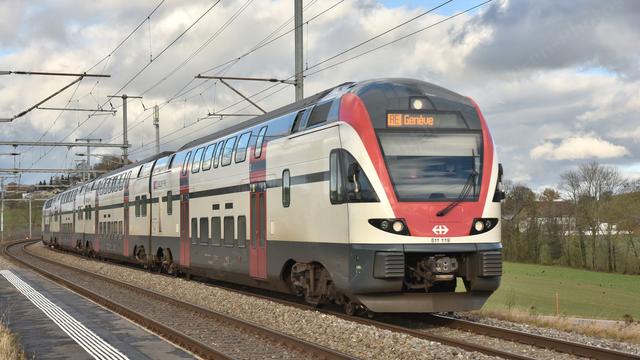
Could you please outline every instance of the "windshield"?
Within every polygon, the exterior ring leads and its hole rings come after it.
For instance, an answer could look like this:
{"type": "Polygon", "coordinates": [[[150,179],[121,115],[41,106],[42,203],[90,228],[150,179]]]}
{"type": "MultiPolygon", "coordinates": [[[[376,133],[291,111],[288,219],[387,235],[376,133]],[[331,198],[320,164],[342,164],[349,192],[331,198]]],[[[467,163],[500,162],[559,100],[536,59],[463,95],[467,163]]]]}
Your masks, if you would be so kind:
{"type": "Polygon", "coordinates": [[[472,189],[461,201],[477,201],[480,192],[482,157],[482,136],[480,132],[460,132],[450,133],[414,131],[410,132],[380,131],[378,134],[390,176],[393,183],[399,201],[445,201],[456,200],[461,194],[467,182],[471,181],[472,189]],[[478,173],[475,179],[470,179],[474,171],[478,173]]]}

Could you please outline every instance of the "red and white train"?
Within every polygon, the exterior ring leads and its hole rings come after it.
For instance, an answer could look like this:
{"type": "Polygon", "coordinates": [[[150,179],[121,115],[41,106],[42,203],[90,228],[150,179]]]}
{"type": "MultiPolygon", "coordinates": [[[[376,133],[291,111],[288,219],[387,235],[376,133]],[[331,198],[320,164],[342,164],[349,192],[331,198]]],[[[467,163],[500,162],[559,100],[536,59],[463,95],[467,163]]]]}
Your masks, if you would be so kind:
{"type": "Polygon", "coordinates": [[[407,79],[383,79],[344,84],[239,124],[212,124],[211,134],[191,142],[175,152],[166,152],[111,172],[96,179],[70,189],[46,201],[43,211],[43,239],[46,244],[92,255],[146,264],[173,274],[178,271],[249,286],[303,295],[309,303],[335,302],[344,305],[349,314],[363,308],[375,312],[433,312],[478,309],[499,286],[502,270],[500,216],[503,193],[500,189],[501,171],[488,127],[477,105],[469,98],[423,81],[407,79]]]}

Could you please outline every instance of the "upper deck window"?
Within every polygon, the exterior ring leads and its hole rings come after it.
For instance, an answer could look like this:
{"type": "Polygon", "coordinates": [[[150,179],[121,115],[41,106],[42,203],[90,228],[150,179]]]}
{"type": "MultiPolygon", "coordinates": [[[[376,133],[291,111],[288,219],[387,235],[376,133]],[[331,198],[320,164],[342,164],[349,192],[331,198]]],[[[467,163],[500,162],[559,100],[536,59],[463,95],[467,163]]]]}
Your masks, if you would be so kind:
{"type": "Polygon", "coordinates": [[[267,132],[267,126],[265,126],[260,129],[256,142],[256,145],[254,150],[254,154],[255,158],[259,158],[261,157],[263,144],[266,132],[267,132]]]}
{"type": "Polygon", "coordinates": [[[248,144],[251,136],[251,132],[248,132],[241,135],[238,140],[238,145],[236,150],[235,161],[237,163],[245,161],[248,144]]]}
{"type": "Polygon", "coordinates": [[[208,145],[204,154],[204,158],[202,164],[202,170],[205,171],[211,169],[213,156],[216,146],[216,144],[211,144],[209,145],[208,145]]]}
{"type": "Polygon", "coordinates": [[[308,128],[322,123],[326,121],[328,117],[329,112],[331,108],[332,102],[324,102],[326,103],[319,104],[314,107],[308,119],[306,127],[308,128]]]}
{"type": "Polygon", "coordinates": [[[196,173],[200,171],[200,167],[202,156],[204,151],[204,147],[199,147],[196,151],[193,157],[193,158],[191,166],[191,171],[192,173],[196,173]]]}
{"type": "Polygon", "coordinates": [[[227,139],[224,144],[224,148],[221,163],[222,166],[226,166],[230,164],[231,164],[233,151],[235,146],[237,137],[234,136],[234,137],[227,139]]]}

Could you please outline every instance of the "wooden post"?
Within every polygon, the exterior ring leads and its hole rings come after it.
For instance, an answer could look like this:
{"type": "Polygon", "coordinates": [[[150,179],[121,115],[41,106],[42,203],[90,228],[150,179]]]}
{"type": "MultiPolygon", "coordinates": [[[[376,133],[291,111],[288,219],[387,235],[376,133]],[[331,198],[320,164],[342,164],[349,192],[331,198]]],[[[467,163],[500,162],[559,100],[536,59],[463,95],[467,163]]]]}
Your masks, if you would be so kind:
{"type": "Polygon", "coordinates": [[[556,316],[560,317],[559,308],[559,294],[556,290],[555,296],[556,304],[556,316]]]}

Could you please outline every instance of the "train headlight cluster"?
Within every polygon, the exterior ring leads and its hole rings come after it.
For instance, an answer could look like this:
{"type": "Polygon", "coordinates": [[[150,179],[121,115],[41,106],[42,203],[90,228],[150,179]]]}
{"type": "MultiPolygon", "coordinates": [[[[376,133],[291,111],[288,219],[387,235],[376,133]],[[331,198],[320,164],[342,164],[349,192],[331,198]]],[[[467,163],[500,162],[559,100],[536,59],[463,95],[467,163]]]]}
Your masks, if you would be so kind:
{"type": "Polygon", "coordinates": [[[471,231],[470,230],[470,235],[475,235],[479,234],[484,233],[494,228],[498,223],[498,218],[477,218],[473,220],[471,231]]]}
{"type": "Polygon", "coordinates": [[[403,219],[369,219],[368,222],[375,227],[379,229],[390,233],[402,235],[410,235],[407,227],[403,219]]]}

